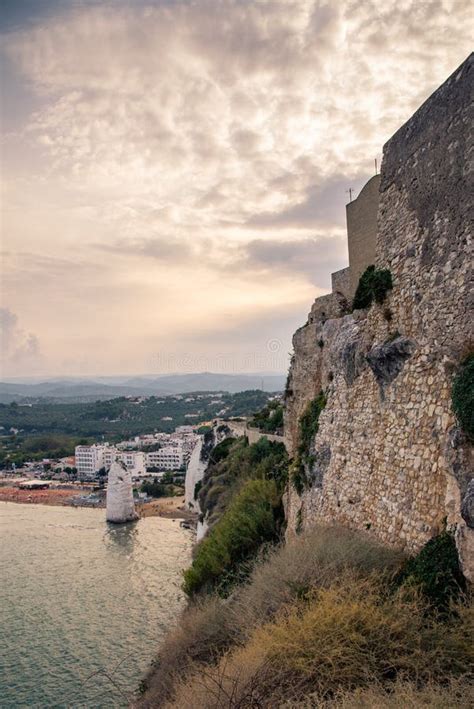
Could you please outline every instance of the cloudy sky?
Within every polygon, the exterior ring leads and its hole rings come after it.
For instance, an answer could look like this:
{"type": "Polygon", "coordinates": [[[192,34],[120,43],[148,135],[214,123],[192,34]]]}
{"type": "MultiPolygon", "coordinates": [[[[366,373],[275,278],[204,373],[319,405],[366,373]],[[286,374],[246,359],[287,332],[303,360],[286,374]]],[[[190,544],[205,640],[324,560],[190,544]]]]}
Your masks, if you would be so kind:
{"type": "Polygon", "coordinates": [[[345,208],[349,186],[357,190],[373,173],[374,158],[380,158],[384,142],[467,56],[472,18],[469,0],[235,0],[155,1],[127,0],[2,0],[2,299],[0,315],[4,361],[3,376],[150,373],[173,371],[285,371],[293,330],[304,322],[313,298],[329,290],[330,272],[346,265],[345,208]]]}

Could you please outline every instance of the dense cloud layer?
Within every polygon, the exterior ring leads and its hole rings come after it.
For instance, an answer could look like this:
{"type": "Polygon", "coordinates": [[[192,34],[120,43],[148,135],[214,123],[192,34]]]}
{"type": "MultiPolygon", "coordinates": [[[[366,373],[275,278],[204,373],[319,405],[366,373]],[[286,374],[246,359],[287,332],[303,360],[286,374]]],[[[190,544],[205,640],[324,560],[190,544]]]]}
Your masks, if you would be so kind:
{"type": "Polygon", "coordinates": [[[5,141],[5,237],[9,268],[5,301],[32,328],[42,330],[49,371],[141,371],[156,361],[156,351],[192,348],[199,356],[212,357],[220,337],[222,350],[230,340],[228,323],[240,330],[234,352],[265,351],[270,322],[287,352],[293,322],[303,320],[313,298],[329,286],[329,272],[345,265],[344,208],[349,187],[358,189],[373,172],[373,161],[387,138],[464,58],[469,50],[469,3],[458,1],[337,2],[318,0],[255,2],[80,2],[59,10],[57,3],[34,24],[8,32],[3,41],[9,69],[4,81],[17,114],[8,117],[5,141]],[[26,272],[31,288],[19,288],[26,272]]]}

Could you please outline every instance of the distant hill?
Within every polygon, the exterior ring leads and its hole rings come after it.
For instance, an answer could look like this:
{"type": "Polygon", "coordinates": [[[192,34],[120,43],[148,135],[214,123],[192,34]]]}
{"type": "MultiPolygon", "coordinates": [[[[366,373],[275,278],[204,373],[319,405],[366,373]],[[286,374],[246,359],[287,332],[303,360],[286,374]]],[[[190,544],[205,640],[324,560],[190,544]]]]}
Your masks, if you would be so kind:
{"type": "Polygon", "coordinates": [[[82,402],[111,399],[115,397],[129,396],[173,395],[201,391],[224,391],[232,393],[254,389],[262,389],[266,391],[280,391],[284,388],[285,374],[222,374],[205,372],[201,373],[164,375],[160,376],[106,377],[54,378],[43,381],[36,380],[31,382],[15,381],[0,382],[0,403],[23,402],[33,399],[44,398],[55,401],[62,400],[82,402]]]}

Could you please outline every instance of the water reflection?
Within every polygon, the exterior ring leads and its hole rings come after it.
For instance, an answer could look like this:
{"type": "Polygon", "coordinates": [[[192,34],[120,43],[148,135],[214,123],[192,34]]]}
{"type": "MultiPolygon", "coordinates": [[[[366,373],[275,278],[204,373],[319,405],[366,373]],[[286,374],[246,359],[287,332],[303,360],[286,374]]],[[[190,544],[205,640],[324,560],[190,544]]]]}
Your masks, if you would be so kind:
{"type": "Polygon", "coordinates": [[[121,525],[106,524],[104,510],[32,505],[26,506],[0,502],[0,517],[8,522],[8,533],[0,534],[0,573],[2,629],[1,665],[7,670],[0,674],[0,709],[11,707],[105,709],[126,708],[131,703],[103,675],[104,668],[127,695],[135,690],[167,628],[171,627],[183,606],[184,598],[180,591],[181,569],[190,562],[191,537],[170,520],[155,518],[143,518],[137,522],[121,525]]]}
{"type": "Polygon", "coordinates": [[[124,524],[114,524],[107,521],[104,536],[104,541],[108,549],[114,552],[131,554],[134,550],[134,546],[138,540],[138,520],[124,524]]]}

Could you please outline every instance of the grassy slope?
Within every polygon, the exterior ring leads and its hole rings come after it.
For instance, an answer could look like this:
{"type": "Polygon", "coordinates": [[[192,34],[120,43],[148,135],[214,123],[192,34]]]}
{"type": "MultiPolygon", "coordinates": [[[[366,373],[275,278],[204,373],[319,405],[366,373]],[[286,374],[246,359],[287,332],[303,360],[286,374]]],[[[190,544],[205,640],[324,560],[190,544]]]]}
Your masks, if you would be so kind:
{"type": "Polygon", "coordinates": [[[210,709],[254,707],[365,707],[369,709],[399,707],[471,707],[473,699],[472,668],[473,613],[452,552],[454,543],[447,533],[430,543],[414,562],[407,563],[398,552],[382,546],[367,535],[343,528],[318,527],[286,544],[277,542],[282,519],[277,515],[289,465],[284,451],[265,442],[250,446],[240,439],[216,449],[215,462],[210,466],[202,492],[202,502],[214,521],[207,539],[197,547],[192,565],[185,575],[185,587],[192,599],[176,627],[167,637],[146,680],[140,706],[182,709],[210,709]]]}

